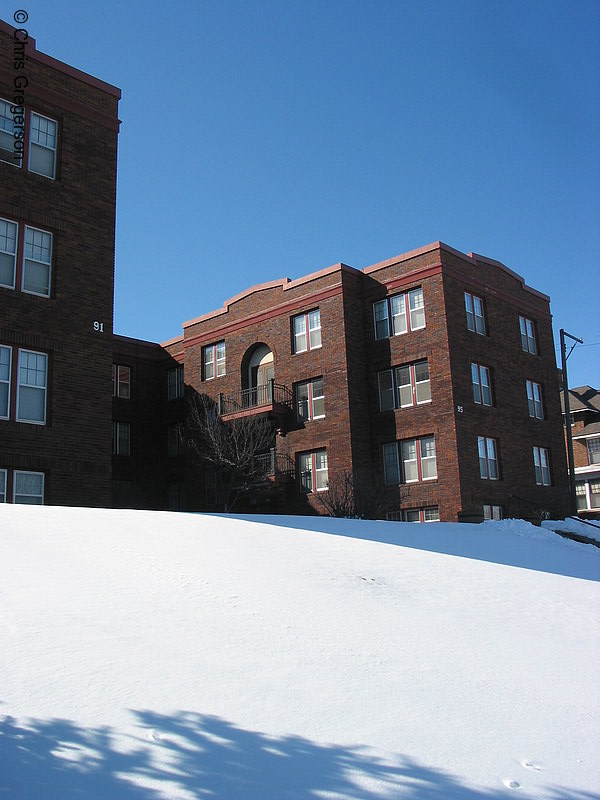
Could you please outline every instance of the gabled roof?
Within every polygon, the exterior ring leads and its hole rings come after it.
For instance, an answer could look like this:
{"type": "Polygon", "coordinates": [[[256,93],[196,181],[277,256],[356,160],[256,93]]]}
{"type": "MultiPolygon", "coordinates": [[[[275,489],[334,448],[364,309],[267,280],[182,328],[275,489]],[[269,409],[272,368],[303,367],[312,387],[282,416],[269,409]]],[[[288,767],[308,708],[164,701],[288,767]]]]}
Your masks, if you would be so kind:
{"type": "MultiPolygon", "coordinates": [[[[586,411],[596,412],[600,414],[600,392],[592,387],[586,385],[584,386],[569,389],[569,403],[571,413],[586,411]]],[[[564,405],[563,394],[561,391],[561,402],[564,413],[564,405]]]]}

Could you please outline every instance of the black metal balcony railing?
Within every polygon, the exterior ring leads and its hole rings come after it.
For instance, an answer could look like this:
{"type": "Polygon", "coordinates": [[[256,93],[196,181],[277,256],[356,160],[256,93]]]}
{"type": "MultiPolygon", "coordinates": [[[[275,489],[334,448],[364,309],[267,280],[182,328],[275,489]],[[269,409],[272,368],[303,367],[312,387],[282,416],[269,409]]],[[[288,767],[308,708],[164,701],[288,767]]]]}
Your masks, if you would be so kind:
{"type": "Polygon", "coordinates": [[[272,378],[268,383],[245,389],[230,395],[219,394],[218,411],[220,415],[232,414],[265,406],[285,405],[291,408],[293,398],[291,390],[285,385],[276,383],[272,378]]]}
{"type": "Polygon", "coordinates": [[[293,478],[295,470],[293,461],[288,454],[279,453],[273,448],[267,453],[259,455],[255,457],[256,471],[257,476],[267,478],[273,478],[288,477],[293,478]]]}

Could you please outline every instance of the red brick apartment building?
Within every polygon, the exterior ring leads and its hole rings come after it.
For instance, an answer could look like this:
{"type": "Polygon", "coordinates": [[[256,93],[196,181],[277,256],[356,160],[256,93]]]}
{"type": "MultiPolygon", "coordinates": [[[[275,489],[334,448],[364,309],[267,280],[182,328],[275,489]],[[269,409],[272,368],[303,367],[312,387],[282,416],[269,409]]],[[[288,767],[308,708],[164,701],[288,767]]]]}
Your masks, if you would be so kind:
{"type": "Polygon", "coordinates": [[[526,286],[523,279],[495,260],[459,252],[439,242],[362,270],[339,264],[292,281],[285,279],[252,287],[226,302],[224,307],[184,324],[182,335],[162,345],[113,335],[114,240],[118,89],[40,53],[27,37],[25,69],[15,69],[15,41],[24,34],[1,22],[0,37],[0,501],[78,505],[219,510],[218,477],[183,452],[178,426],[186,419],[189,397],[198,394],[212,397],[225,423],[242,416],[272,419],[273,437],[261,489],[246,495],[246,508],[301,513],[324,513],[322,499],[341,475],[350,474],[378,496],[380,517],[430,521],[507,516],[564,515],[568,509],[568,485],[557,374],[548,297],[526,286]],[[22,116],[23,158],[14,161],[14,142],[22,116]],[[22,92],[14,82],[22,74],[28,79],[22,92]]]}
{"type": "Polygon", "coordinates": [[[119,90],[38,51],[26,28],[16,29],[0,21],[0,501],[104,506],[112,503],[111,452],[111,406],[110,375],[112,356],[116,168],[119,90]]]}
{"type": "Polygon", "coordinates": [[[573,449],[577,511],[578,515],[594,519],[600,518],[600,391],[588,385],[569,389],[569,400],[573,449]]]}

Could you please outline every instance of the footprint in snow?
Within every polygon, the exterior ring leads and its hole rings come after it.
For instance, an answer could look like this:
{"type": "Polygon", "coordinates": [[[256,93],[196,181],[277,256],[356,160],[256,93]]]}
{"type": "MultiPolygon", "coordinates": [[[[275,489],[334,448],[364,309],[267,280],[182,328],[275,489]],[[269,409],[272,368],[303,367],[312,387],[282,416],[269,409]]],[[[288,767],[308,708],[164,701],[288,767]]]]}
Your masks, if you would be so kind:
{"type": "Polygon", "coordinates": [[[517,781],[512,779],[505,779],[503,782],[506,788],[512,789],[514,790],[519,789],[521,788],[521,784],[517,781]]]}
{"type": "Polygon", "coordinates": [[[155,730],[152,730],[148,735],[149,739],[156,742],[160,742],[162,739],[161,733],[155,730]]]}
{"type": "Polygon", "coordinates": [[[526,759],[520,762],[523,767],[533,771],[541,771],[543,766],[531,760],[526,759]]]}

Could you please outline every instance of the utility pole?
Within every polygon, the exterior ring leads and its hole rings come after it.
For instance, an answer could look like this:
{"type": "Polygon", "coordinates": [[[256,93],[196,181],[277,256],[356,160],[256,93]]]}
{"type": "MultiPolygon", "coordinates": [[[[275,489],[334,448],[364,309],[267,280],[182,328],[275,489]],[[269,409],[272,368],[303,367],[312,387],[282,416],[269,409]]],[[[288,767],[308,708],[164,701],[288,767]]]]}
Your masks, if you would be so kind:
{"type": "Polygon", "coordinates": [[[577,513],[576,504],[576,490],[574,464],[573,441],[572,437],[569,392],[567,372],[567,360],[577,343],[583,344],[583,340],[576,337],[568,333],[564,329],[560,329],[560,338],[563,382],[563,391],[567,446],[567,453],[569,474],[571,514],[575,515],[577,513]],[[568,354],[566,352],[565,336],[576,342],[572,346],[568,354]]]}

